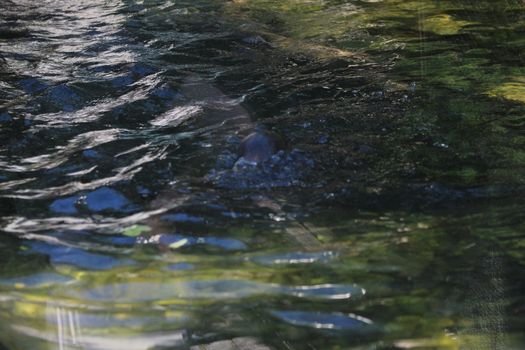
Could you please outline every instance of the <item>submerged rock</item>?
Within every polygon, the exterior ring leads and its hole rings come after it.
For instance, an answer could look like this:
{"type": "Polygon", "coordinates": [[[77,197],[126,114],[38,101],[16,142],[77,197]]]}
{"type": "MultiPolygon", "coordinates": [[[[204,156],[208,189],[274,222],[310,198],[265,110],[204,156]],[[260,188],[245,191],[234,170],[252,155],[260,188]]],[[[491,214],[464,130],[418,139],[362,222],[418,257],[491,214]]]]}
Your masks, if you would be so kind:
{"type": "Polygon", "coordinates": [[[273,311],[272,315],[282,321],[291,325],[319,329],[345,331],[349,331],[361,334],[371,333],[375,333],[379,331],[379,328],[375,325],[373,321],[361,316],[353,314],[315,312],[307,311],[273,311]]]}
{"type": "Polygon", "coordinates": [[[278,136],[264,131],[258,131],[250,134],[241,141],[239,148],[239,155],[246,161],[257,163],[263,162],[269,159],[279,150],[283,148],[282,142],[278,136]]]}
{"type": "Polygon", "coordinates": [[[55,213],[60,214],[77,214],[78,212],[76,208],[76,204],[79,200],[80,196],[71,196],[73,197],[69,197],[58,199],[52,202],[50,206],[50,210],[55,213]]]}
{"type": "Polygon", "coordinates": [[[234,338],[230,340],[221,340],[206,344],[202,344],[196,345],[191,347],[190,350],[225,350],[229,349],[244,350],[271,350],[271,348],[265,345],[260,343],[257,339],[249,337],[241,337],[237,338],[234,338]]]}
{"type": "Polygon", "coordinates": [[[13,118],[9,113],[5,112],[0,114],[0,124],[5,124],[9,123],[13,121],[13,118]]]}
{"type": "Polygon", "coordinates": [[[290,152],[279,151],[263,161],[256,162],[251,159],[247,159],[244,157],[239,158],[232,167],[225,168],[220,166],[230,163],[221,161],[217,165],[215,169],[212,169],[206,177],[206,180],[218,187],[230,189],[252,189],[282,187],[297,186],[303,185],[303,180],[310,172],[313,168],[314,164],[313,160],[309,158],[301,151],[295,149],[290,152]]]}
{"type": "Polygon", "coordinates": [[[73,88],[66,84],[62,84],[47,89],[45,93],[41,96],[40,101],[42,106],[46,112],[57,112],[62,111],[67,112],[71,112],[81,107],[84,101],[84,99],[73,88]]]}
{"type": "Polygon", "coordinates": [[[87,194],[85,200],[87,207],[90,211],[97,212],[108,211],[106,210],[115,211],[122,211],[126,212],[133,209],[133,204],[125,197],[119,192],[111,188],[107,187],[102,187],[87,194]]]}

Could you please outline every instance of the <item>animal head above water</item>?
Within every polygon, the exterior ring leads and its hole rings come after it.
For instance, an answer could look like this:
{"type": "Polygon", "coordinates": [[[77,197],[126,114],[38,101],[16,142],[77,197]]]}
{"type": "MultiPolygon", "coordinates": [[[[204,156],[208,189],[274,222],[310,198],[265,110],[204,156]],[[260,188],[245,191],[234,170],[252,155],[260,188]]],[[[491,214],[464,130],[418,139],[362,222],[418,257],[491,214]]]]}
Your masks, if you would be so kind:
{"type": "Polygon", "coordinates": [[[238,155],[246,161],[258,164],[267,160],[279,150],[283,148],[282,140],[276,135],[265,131],[257,131],[248,135],[241,141],[238,152],[238,155]]]}

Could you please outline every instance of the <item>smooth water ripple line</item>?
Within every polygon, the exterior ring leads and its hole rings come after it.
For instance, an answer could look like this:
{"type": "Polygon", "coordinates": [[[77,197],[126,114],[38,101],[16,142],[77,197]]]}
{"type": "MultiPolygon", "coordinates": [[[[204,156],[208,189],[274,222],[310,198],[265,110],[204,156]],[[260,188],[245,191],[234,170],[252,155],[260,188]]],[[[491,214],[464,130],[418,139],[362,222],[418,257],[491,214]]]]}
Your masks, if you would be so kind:
{"type": "Polygon", "coordinates": [[[247,248],[246,244],[241,241],[231,238],[225,238],[210,236],[198,237],[181,235],[179,234],[159,234],[148,237],[139,238],[136,243],[145,244],[151,244],[165,246],[175,249],[185,246],[183,247],[202,245],[210,246],[227,250],[244,250],[247,248]]]}
{"type": "Polygon", "coordinates": [[[202,107],[194,105],[184,106],[176,107],[158,117],[150,122],[153,126],[162,127],[175,127],[181,124],[195,115],[202,111],[202,107]]]}
{"type": "Polygon", "coordinates": [[[75,172],[69,173],[65,175],[68,176],[75,177],[79,176],[83,176],[88,174],[95,170],[98,166],[96,165],[89,168],[75,172]]]}
{"type": "Polygon", "coordinates": [[[99,302],[109,302],[116,300],[123,302],[143,302],[159,300],[180,299],[198,299],[223,300],[243,298],[258,295],[286,295],[303,298],[334,300],[339,300],[362,297],[365,293],[364,288],[354,285],[329,284],[305,286],[287,286],[243,280],[186,280],[188,281],[143,282],[115,283],[96,287],[75,289],[71,288],[64,292],[67,297],[80,298],[87,300],[95,300],[99,302]]]}
{"type": "Polygon", "coordinates": [[[376,329],[372,320],[366,318],[355,314],[329,313],[301,311],[273,311],[272,315],[285,322],[294,325],[319,329],[342,330],[362,332],[372,331],[376,329]]]}
{"type": "Polygon", "coordinates": [[[307,286],[288,287],[288,292],[293,295],[299,297],[312,297],[330,299],[334,300],[345,299],[349,299],[353,297],[361,297],[365,295],[366,291],[365,289],[355,285],[350,286],[346,285],[326,284],[321,285],[307,286]]]}
{"type": "Polygon", "coordinates": [[[14,180],[0,183],[0,190],[7,190],[15,188],[19,186],[33,181],[37,179],[37,178],[32,177],[34,178],[30,178],[18,180],[14,180]]]}
{"type": "Polygon", "coordinates": [[[183,204],[189,199],[189,195],[183,195],[172,199],[170,203],[164,204],[162,208],[147,211],[143,211],[119,218],[114,218],[109,216],[97,217],[89,217],[81,218],[64,216],[39,219],[35,219],[23,217],[4,217],[7,224],[1,229],[7,232],[18,234],[28,239],[39,239],[43,240],[57,238],[47,235],[34,235],[35,233],[53,230],[61,231],[74,230],[87,230],[104,234],[120,234],[123,228],[145,221],[151,217],[162,214],[183,204]]]}
{"type": "Polygon", "coordinates": [[[108,216],[97,218],[56,217],[41,219],[31,219],[23,217],[6,217],[8,224],[1,228],[5,231],[18,234],[27,239],[37,239],[46,240],[54,237],[46,235],[35,235],[31,233],[42,232],[53,230],[90,230],[94,232],[109,234],[119,233],[123,227],[142,222],[152,216],[164,213],[171,208],[167,207],[150,211],[144,211],[121,218],[112,218],[108,216]]]}
{"type": "Polygon", "coordinates": [[[301,264],[322,263],[326,263],[334,259],[338,256],[338,252],[328,251],[323,251],[321,252],[292,252],[277,254],[257,256],[252,258],[254,262],[265,265],[290,265],[301,264]]]}

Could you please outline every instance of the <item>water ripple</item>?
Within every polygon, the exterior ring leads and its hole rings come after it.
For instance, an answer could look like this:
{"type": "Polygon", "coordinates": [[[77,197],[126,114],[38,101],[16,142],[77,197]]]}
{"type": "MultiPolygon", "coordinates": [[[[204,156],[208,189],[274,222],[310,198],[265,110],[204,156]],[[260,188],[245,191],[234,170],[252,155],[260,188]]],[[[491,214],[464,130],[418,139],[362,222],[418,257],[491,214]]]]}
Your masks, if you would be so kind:
{"type": "Polygon", "coordinates": [[[44,154],[27,158],[21,160],[21,163],[31,164],[16,170],[22,172],[28,172],[43,169],[48,169],[56,167],[65,162],[75,153],[86,148],[92,148],[102,144],[111,142],[117,139],[122,130],[120,129],[107,129],[101,130],[93,131],[78,135],[71,139],[66,146],[57,146],[53,153],[44,154]]]}
{"type": "Polygon", "coordinates": [[[251,281],[226,279],[218,280],[195,280],[158,282],[150,281],[146,283],[140,282],[116,283],[90,288],[71,288],[64,292],[68,297],[85,299],[101,302],[109,302],[117,299],[124,303],[133,303],[159,300],[188,299],[233,300],[240,298],[246,298],[258,295],[287,295],[301,298],[330,299],[348,299],[361,296],[365,293],[362,288],[354,285],[285,286],[274,284],[269,284],[251,281]]]}
{"type": "Polygon", "coordinates": [[[294,325],[319,329],[338,330],[342,330],[360,332],[366,332],[377,331],[377,329],[374,325],[372,320],[366,318],[355,314],[329,313],[300,311],[273,311],[272,315],[283,321],[294,325]]]}
{"type": "Polygon", "coordinates": [[[265,265],[283,265],[322,263],[327,263],[336,258],[339,255],[335,252],[329,251],[322,252],[291,252],[278,254],[257,256],[253,258],[253,261],[265,265]]]}
{"type": "Polygon", "coordinates": [[[79,181],[70,182],[61,186],[51,187],[43,189],[18,189],[9,194],[4,195],[4,197],[23,199],[38,199],[53,198],[57,196],[66,196],[78,192],[97,188],[106,185],[110,185],[125,180],[129,180],[142,170],[143,165],[156,160],[163,159],[167,154],[165,151],[167,147],[163,149],[151,151],[139,158],[129,165],[115,169],[116,174],[112,176],[97,179],[90,182],[77,182],[79,181]]]}
{"type": "Polygon", "coordinates": [[[121,107],[127,106],[135,102],[146,100],[150,95],[156,89],[164,83],[161,77],[162,72],[158,72],[147,76],[139,80],[131,85],[134,89],[116,98],[101,100],[93,104],[82,108],[76,111],[67,111],[51,113],[43,113],[33,116],[34,121],[42,122],[34,125],[34,129],[45,129],[55,127],[63,128],[78,124],[95,122],[107,113],[115,110],[121,107]]]}

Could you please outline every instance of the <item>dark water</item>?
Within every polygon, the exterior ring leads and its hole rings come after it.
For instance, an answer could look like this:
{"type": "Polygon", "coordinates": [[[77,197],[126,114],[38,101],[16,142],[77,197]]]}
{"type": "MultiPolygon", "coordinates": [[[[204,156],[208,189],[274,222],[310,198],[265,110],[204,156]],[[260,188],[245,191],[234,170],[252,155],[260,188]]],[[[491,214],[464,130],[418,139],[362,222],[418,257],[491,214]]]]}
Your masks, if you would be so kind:
{"type": "Polygon", "coordinates": [[[320,1],[265,0],[225,1],[1,1],[0,8],[0,349],[522,349],[525,345],[525,237],[524,233],[525,153],[525,4],[516,0],[320,1]],[[282,135],[287,148],[256,168],[236,163],[239,140],[250,131],[263,128],[282,135]]]}

